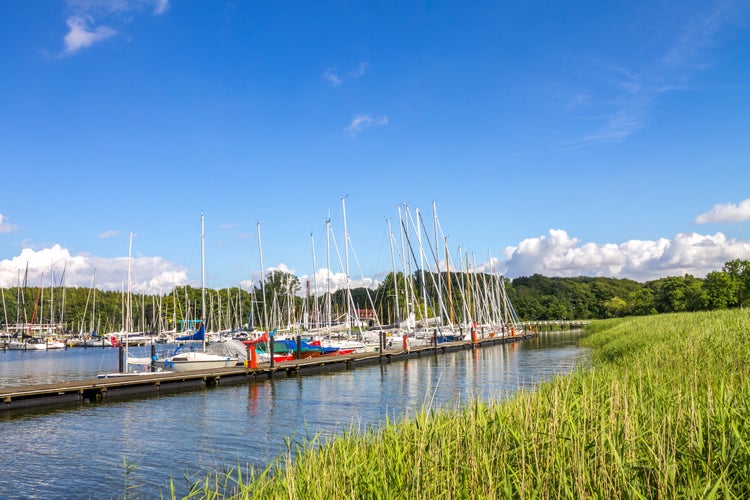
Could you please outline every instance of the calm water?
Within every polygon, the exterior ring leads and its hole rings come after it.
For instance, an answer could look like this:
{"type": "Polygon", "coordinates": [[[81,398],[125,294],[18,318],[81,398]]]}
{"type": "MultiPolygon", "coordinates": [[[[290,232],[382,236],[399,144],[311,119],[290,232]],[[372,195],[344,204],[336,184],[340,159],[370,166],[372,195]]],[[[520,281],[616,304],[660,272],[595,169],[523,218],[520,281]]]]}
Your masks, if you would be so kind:
{"type": "MultiPolygon", "coordinates": [[[[208,471],[249,464],[263,467],[286,450],[284,438],[336,434],[352,426],[379,425],[387,415],[397,417],[418,411],[422,406],[447,407],[474,399],[500,399],[522,387],[527,388],[587,361],[587,351],[577,345],[581,332],[553,332],[522,342],[420,358],[312,376],[286,378],[246,385],[214,388],[180,394],[85,406],[16,416],[0,417],[0,498],[123,498],[128,484],[138,486],[127,494],[131,497],[150,498],[166,494],[170,476],[180,492],[185,493],[189,478],[198,479],[208,471]],[[136,467],[126,476],[123,461],[136,467]]],[[[66,378],[88,378],[100,371],[115,371],[117,363],[116,349],[73,349],[66,351],[34,352],[0,352],[0,383],[5,386],[33,382],[50,382],[66,378]]]]}

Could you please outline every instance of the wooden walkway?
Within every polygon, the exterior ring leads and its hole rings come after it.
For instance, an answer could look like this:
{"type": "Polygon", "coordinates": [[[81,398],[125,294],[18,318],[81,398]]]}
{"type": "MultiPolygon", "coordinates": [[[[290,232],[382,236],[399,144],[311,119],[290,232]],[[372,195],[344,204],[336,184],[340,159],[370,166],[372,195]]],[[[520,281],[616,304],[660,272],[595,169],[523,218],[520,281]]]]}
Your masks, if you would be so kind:
{"type": "Polygon", "coordinates": [[[124,398],[138,397],[227,385],[251,383],[276,377],[305,375],[328,371],[352,369],[361,366],[432,355],[517,341],[532,337],[534,333],[522,335],[479,339],[475,345],[468,341],[453,342],[407,350],[388,350],[381,352],[310,358],[276,363],[272,368],[266,362],[253,369],[241,366],[206,371],[172,372],[159,372],[109,378],[98,378],[60,383],[0,388],[0,413],[13,413],[36,410],[44,407],[75,406],[124,398]]]}

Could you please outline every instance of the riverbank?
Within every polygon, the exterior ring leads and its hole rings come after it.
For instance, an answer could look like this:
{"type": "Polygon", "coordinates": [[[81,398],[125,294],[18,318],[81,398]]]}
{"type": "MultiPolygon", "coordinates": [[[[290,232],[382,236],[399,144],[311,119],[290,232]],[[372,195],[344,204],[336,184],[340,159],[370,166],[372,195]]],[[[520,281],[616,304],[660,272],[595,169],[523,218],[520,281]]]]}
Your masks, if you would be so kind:
{"type": "Polygon", "coordinates": [[[239,498],[409,498],[590,497],[686,497],[709,496],[747,497],[750,493],[750,367],[750,315],[745,310],[653,316],[593,323],[585,343],[593,348],[593,364],[497,403],[474,402],[449,411],[432,411],[428,406],[414,416],[374,429],[353,429],[344,435],[319,444],[314,438],[296,447],[290,442],[290,452],[265,470],[222,472],[201,482],[194,492],[195,497],[233,496],[239,498]]]}

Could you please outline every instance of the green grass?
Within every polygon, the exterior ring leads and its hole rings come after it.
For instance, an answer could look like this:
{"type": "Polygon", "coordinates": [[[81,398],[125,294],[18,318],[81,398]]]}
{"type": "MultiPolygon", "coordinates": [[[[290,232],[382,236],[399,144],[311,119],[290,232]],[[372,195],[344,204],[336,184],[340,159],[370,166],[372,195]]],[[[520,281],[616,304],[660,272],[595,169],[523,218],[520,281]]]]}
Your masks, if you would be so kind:
{"type": "Polygon", "coordinates": [[[290,445],[290,453],[264,470],[220,471],[195,485],[192,498],[288,498],[292,499],[389,498],[431,499],[438,498],[749,498],[750,493],[750,313],[740,310],[654,316],[592,323],[592,334],[583,341],[593,349],[593,365],[515,395],[512,399],[491,404],[475,402],[449,411],[424,411],[407,419],[372,429],[355,429],[324,443],[312,438],[299,453],[290,445]]]}

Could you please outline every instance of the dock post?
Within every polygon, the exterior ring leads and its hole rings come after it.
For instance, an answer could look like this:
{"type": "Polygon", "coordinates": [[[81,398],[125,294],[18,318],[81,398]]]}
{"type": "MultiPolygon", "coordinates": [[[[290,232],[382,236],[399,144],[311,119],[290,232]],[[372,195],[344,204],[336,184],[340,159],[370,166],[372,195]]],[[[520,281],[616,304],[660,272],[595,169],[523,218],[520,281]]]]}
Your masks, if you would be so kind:
{"type": "Polygon", "coordinates": [[[275,330],[273,330],[269,332],[269,344],[268,342],[269,348],[270,358],[269,365],[272,370],[274,366],[274,359],[275,347],[274,342],[275,330]]]}
{"type": "Polygon", "coordinates": [[[118,344],[118,370],[121,374],[125,372],[124,367],[124,350],[122,344],[118,344]]]}
{"type": "Polygon", "coordinates": [[[156,358],[157,360],[156,351],[156,344],[152,342],[150,352],[151,350],[151,357],[150,370],[153,372],[157,371],[156,370],[156,358]]]}
{"type": "Polygon", "coordinates": [[[298,335],[296,337],[296,351],[297,355],[296,359],[301,359],[301,337],[302,336],[298,335]]]}
{"type": "Polygon", "coordinates": [[[257,367],[257,355],[256,350],[254,345],[250,345],[248,349],[250,353],[250,359],[249,368],[254,369],[258,368],[257,367]]]}

